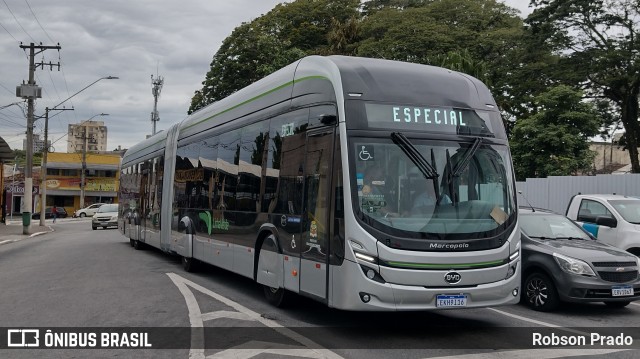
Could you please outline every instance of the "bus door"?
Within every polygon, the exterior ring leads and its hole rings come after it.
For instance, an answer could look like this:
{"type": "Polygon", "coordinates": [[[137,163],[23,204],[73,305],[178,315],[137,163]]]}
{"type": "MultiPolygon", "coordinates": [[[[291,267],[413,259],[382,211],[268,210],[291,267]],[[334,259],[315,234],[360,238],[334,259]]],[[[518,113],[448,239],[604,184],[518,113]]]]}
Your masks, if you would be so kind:
{"type": "Polygon", "coordinates": [[[305,175],[304,218],[304,222],[300,252],[300,271],[299,276],[301,293],[309,294],[317,299],[327,300],[328,258],[330,238],[329,228],[330,204],[331,173],[333,156],[334,127],[309,131],[307,135],[305,175]]]}
{"type": "Polygon", "coordinates": [[[141,177],[139,194],[140,198],[139,204],[140,228],[139,238],[138,239],[142,242],[146,242],[147,235],[146,230],[147,232],[147,213],[149,186],[149,180],[150,176],[148,166],[148,161],[142,163],[141,168],[141,177]]]}

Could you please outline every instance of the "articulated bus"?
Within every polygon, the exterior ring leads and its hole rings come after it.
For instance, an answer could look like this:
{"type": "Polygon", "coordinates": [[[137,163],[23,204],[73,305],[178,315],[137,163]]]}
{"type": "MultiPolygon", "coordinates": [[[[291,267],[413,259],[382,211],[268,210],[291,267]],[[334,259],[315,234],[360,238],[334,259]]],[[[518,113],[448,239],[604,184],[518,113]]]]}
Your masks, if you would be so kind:
{"type": "Polygon", "coordinates": [[[438,67],[393,61],[341,56],[304,58],[195,113],[169,128],[130,148],[123,157],[119,201],[119,229],[137,249],[146,244],[181,257],[186,271],[203,262],[246,276],[263,286],[267,300],[277,306],[294,293],[312,298],[336,309],[365,311],[423,310],[446,308],[497,306],[516,303],[519,299],[520,275],[520,246],[514,176],[506,134],[497,106],[485,84],[470,76],[438,67]]]}

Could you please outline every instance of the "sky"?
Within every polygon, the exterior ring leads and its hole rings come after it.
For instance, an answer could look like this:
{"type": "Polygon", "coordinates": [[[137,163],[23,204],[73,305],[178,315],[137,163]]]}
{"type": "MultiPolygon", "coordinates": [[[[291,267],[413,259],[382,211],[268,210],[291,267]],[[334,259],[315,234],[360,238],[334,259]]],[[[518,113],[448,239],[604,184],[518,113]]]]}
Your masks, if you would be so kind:
{"type": "MultiPolygon", "coordinates": [[[[201,88],[212,58],[224,39],[238,26],[266,14],[279,3],[291,1],[271,0],[135,0],[84,1],[80,0],[53,1],[49,0],[3,0],[0,6],[0,135],[12,149],[21,149],[26,130],[26,103],[22,107],[10,104],[25,102],[14,95],[16,86],[28,81],[28,50],[23,50],[19,45],[40,44],[47,46],[60,45],[61,50],[49,49],[35,55],[35,62],[61,63],[61,68],[39,67],[35,73],[36,84],[42,88],[42,97],[36,100],[34,115],[44,116],[45,108],[64,107],[74,111],[50,112],[49,135],[54,152],[67,152],[67,125],[81,122],[93,117],[93,121],[103,121],[108,129],[107,149],[128,148],[152,133],[151,113],[154,105],[151,77],[162,76],[164,82],[158,102],[159,121],[156,126],[157,131],[164,130],[185,118],[194,92],[201,88]],[[94,81],[107,76],[116,76],[120,79],[94,81]]],[[[505,0],[506,4],[521,11],[523,18],[530,13],[529,0],[505,0]]],[[[35,121],[34,134],[44,134],[44,119],[35,121]]]]}

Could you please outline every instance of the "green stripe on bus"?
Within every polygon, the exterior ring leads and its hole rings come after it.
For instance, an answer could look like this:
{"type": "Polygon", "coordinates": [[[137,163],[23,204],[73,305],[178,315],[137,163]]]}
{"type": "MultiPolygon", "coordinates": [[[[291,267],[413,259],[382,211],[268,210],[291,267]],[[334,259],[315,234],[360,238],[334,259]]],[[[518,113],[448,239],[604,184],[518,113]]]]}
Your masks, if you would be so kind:
{"type": "MultiPolygon", "coordinates": [[[[326,76],[315,75],[313,76],[303,77],[299,79],[288,82],[265,92],[222,111],[203,119],[184,128],[185,130],[209,120],[240,107],[246,104],[268,95],[274,92],[286,87],[291,86],[302,81],[312,79],[324,79],[329,80],[326,76]]],[[[148,148],[153,146],[167,139],[163,139],[139,150],[134,153],[135,154],[148,148]]]]}
{"type": "Polygon", "coordinates": [[[165,139],[158,140],[158,141],[145,147],[141,149],[135,152],[131,154],[134,155],[148,148],[156,145],[161,142],[166,141],[166,137],[165,139]]]}
{"type": "Polygon", "coordinates": [[[318,75],[313,75],[315,76],[310,76],[291,81],[281,85],[240,103],[210,116],[190,125],[184,128],[185,130],[202,123],[212,119],[223,114],[238,108],[246,104],[254,101],[286,87],[291,86],[297,83],[305,80],[314,79],[329,79],[325,77],[318,75]]]}
{"type": "Polygon", "coordinates": [[[410,268],[440,269],[450,269],[465,268],[484,267],[495,266],[500,265],[506,262],[503,260],[496,260],[498,261],[493,261],[474,263],[443,264],[420,263],[398,262],[391,261],[385,262],[391,266],[410,268]]]}

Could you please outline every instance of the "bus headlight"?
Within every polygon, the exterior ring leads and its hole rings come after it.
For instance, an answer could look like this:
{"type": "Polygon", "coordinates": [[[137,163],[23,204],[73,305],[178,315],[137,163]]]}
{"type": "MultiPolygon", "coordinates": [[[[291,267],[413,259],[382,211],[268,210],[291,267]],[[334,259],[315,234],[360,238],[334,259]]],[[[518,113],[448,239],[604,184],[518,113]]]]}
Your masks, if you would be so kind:
{"type": "Polygon", "coordinates": [[[377,261],[375,257],[369,255],[354,251],[354,254],[356,258],[370,263],[377,263],[377,261]]]}

